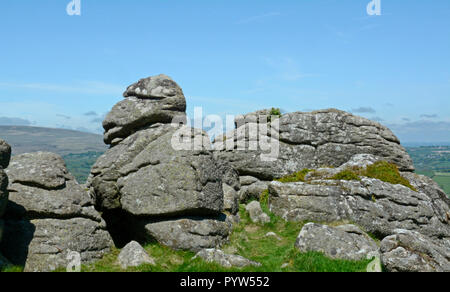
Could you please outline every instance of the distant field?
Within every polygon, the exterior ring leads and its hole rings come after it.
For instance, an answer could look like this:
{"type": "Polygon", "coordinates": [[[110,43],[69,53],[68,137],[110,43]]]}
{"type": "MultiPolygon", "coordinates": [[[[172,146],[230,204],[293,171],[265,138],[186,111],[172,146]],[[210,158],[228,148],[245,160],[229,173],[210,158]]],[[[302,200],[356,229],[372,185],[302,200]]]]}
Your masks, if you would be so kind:
{"type": "Polygon", "coordinates": [[[431,178],[438,183],[443,190],[450,196],[450,146],[434,146],[432,147],[407,147],[407,150],[413,159],[416,170],[417,173],[425,175],[431,178]]]}
{"type": "Polygon", "coordinates": [[[100,152],[106,151],[107,147],[103,142],[103,139],[101,135],[87,133],[69,130],[22,126],[0,126],[0,138],[8,142],[12,147],[13,155],[32,152],[43,151],[53,152],[62,156],[75,153],[100,152]]]}
{"type": "Polygon", "coordinates": [[[75,154],[69,154],[62,157],[65,161],[68,171],[76,178],[79,183],[84,184],[86,181],[90,173],[90,170],[97,160],[104,152],[87,152],[89,153],[75,154]]]}
{"type": "Polygon", "coordinates": [[[433,181],[434,179],[443,189],[449,196],[450,194],[450,177],[448,174],[444,176],[437,175],[433,177],[433,181]]]}

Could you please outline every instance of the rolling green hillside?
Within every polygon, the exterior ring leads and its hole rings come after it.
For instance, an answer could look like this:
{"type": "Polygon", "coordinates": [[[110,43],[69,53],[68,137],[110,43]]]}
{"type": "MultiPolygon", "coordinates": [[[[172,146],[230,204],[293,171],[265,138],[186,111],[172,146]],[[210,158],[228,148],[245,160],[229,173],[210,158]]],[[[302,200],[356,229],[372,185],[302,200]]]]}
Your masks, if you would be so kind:
{"type": "Polygon", "coordinates": [[[436,181],[447,194],[450,195],[450,146],[434,146],[432,147],[408,147],[407,150],[411,156],[414,162],[416,168],[416,172],[427,176],[431,178],[436,181]]]}
{"type": "Polygon", "coordinates": [[[108,147],[103,143],[103,139],[101,135],[81,132],[71,130],[34,127],[24,126],[0,126],[0,138],[8,142],[12,147],[13,155],[32,152],[43,151],[52,152],[62,156],[70,154],[77,154],[91,152],[104,152],[108,147]]]}

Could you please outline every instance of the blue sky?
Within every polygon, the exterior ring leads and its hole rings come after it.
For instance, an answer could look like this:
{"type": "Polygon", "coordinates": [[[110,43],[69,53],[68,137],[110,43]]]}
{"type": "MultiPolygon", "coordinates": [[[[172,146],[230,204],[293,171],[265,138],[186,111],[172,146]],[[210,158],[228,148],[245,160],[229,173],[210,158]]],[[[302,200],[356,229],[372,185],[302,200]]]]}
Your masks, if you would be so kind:
{"type": "Polygon", "coordinates": [[[183,88],[188,104],[188,113],[192,114],[195,106],[202,106],[205,114],[239,114],[269,107],[279,107],[288,112],[335,107],[376,120],[392,128],[403,142],[450,142],[450,0],[381,0],[382,16],[367,16],[366,7],[370,0],[256,0],[150,0],[113,0],[109,1],[81,0],[81,16],[68,16],[65,9],[70,0],[6,0],[0,2],[0,124],[19,123],[50,127],[62,127],[100,132],[102,116],[121,99],[125,87],[141,78],[162,73],[169,75],[183,88]]]}

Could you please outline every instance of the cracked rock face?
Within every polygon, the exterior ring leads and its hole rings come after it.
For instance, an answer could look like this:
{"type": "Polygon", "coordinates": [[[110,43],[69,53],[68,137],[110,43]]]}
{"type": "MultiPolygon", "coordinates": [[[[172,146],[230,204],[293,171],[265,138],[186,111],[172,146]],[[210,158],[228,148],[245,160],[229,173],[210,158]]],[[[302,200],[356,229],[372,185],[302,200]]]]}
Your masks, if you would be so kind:
{"type": "Polygon", "coordinates": [[[302,229],[294,246],[302,252],[307,252],[314,251],[323,253],[328,257],[335,259],[356,260],[370,259],[379,255],[379,248],[374,240],[372,239],[358,227],[354,225],[344,225],[333,227],[312,223],[307,223],[302,229]]]}
{"type": "Polygon", "coordinates": [[[414,230],[436,239],[445,238],[450,238],[450,227],[448,219],[444,214],[449,211],[449,205],[442,200],[433,200],[428,194],[413,191],[401,185],[394,185],[374,179],[364,178],[360,181],[342,181],[320,180],[307,183],[285,183],[273,182],[269,185],[270,199],[270,207],[273,212],[287,220],[298,222],[305,221],[328,222],[347,220],[354,222],[361,226],[367,231],[382,236],[390,236],[395,229],[403,229],[414,230]]]}
{"type": "MultiPolygon", "coordinates": [[[[223,194],[221,176],[214,158],[211,153],[205,149],[197,151],[177,151],[172,148],[171,141],[175,132],[182,128],[169,125],[161,125],[156,127],[140,131],[132,135],[116,146],[107,151],[97,162],[92,169],[91,185],[92,193],[97,202],[97,206],[104,210],[120,208],[135,216],[165,216],[192,215],[199,214],[212,215],[220,213],[223,208],[223,194]]],[[[207,138],[201,131],[195,130],[192,134],[203,139],[207,138]]]]}
{"type": "Polygon", "coordinates": [[[160,75],[143,79],[129,87],[124,94],[125,99],[114,106],[108,114],[103,122],[103,126],[105,130],[104,137],[105,143],[115,145],[130,135],[141,129],[157,123],[171,123],[175,117],[185,118],[186,102],[182,89],[169,77],[164,75],[160,75]]]}
{"type": "Polygon", "coordinates": [[[387,237],[381,242],[382,262],[387,271],[392,272],[450,272],[450,249],[449,244],[440,244],[421,234],[413,231],[399,229],[395,231],[393,235],[387,237]]]}
{"type": "Polygon", "coordinates": [[[188,250],[196,252],[208,248],[221,246],[227,239],[231,231],[230,230],[231,226],[227,222],[215,219],[193,218],[189,218],[185,219],[176,219],[158,222],[146,221],[142,221],[145,226],[146,237],[149,239],[155,239],[161,244],[177,250],[188,250]]]}
{"type": "MultiPolygon", "coordinates": [[[[322,167],[337,167],[348,161],[354,154],[372,154],[394,163],[403,171],[413,171],[414,167],[411,159],[394,134],[387,128],[375,122],[341,111],[331,109],[308,113],[298,112],[283,115],[279,120],[279,135],[272,133],[270,139],[280,139],[279,154],[275,163],[262,161],[261,156],[268,153],[260,150],[252,151],[248,150],[242,151],[236,149],[222,151],[217,155],[223,159],[230,162],[238,171],[241,176],[252,176],[263,181],[267,181],[297,172],[305,168],[314,169],[322,167]]],[[[223,149],[228,140],[236,140],[243,138],[243,143],[248,146],[251,141],[249,131],[256,120],[255,112],[236,119],[236,123],[240,127],[222,137],[218,137],[213,145],[217,149],[223,149]]],[[[269,139],[267,135],[261,134],[263,139],[269,139]]]]}
{"type": "Polygon", "coordinates": [[[61,267],[66,267],[70,261],[66,258],[70,252],[79,252],[82,262],[90,262],[100,258],[108,252],[113,243],[105,224],[99,213],[95,210],[93,202],[88,193],[68,172],[61,157],[51,153],[38,152],[38,153],[25,154],[13,157],[7,172],[10,179],[8,188],[10,193],[9,201],[5,215],[5,230],[1,248],[3,255],[16,265],[25,266],[25,271],[51,271],[61,267]]]}

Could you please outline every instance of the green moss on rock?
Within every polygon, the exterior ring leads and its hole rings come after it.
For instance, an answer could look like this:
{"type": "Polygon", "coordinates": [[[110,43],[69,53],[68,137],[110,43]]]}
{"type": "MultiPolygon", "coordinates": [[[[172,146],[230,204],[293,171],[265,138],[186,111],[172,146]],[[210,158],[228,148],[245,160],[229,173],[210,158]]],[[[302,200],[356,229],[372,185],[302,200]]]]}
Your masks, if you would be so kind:
{"type": "Polygon", "coordinates": [[[346,180],[351,181],[355,180],[359,181],[361,180],[357,173],[354,172],[350,170],[344,170],[331,177],[331,179],[336,180],[346,180]]]}
{"type": "Polygon", "coordinates": [[[393,184],[400,184],[405,186],[416,192],[418,191],[412,186],[408,180],[401,176],[397,166],[395,164],[384,161],[379,161],[369,166],[364,170],[363,170],[361,174],[367,177],[376,179],[393,184]]]}
{"type": "Polygon", "coordinates": [[[310,169],[304,169],[296,173],[277,179],[276,181],[284,183],[301,182],[305,182],[305,177],[308,173],[314,171],[310,169]]]}

